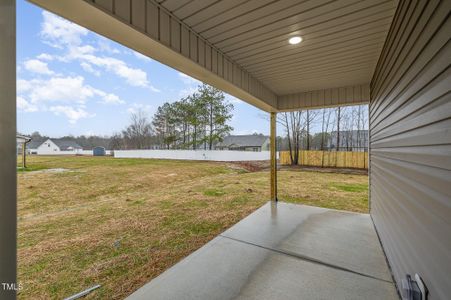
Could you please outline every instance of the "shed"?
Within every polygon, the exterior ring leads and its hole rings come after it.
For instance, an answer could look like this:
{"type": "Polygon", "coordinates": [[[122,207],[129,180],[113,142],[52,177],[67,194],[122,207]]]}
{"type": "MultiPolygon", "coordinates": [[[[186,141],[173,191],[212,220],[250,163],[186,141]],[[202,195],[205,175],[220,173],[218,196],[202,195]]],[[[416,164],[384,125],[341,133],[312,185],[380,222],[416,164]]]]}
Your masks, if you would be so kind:
{"type": "Polygon", "coordinates": [[[18,134],[16,134],[16,140],[17,154],[21,153],[22,159],[22,168],[26,169],[26,152],[27,142],[28,144],[31,140],[31,138],[30,137],[18,134]],[[19,150],[20,148],[20,152],[19,150]]]}
{"type": "Polygon", "coordinates": [[[104,147],[98,146],[93,148],[93,156],[105,156],[106,152],[104,147]]]}

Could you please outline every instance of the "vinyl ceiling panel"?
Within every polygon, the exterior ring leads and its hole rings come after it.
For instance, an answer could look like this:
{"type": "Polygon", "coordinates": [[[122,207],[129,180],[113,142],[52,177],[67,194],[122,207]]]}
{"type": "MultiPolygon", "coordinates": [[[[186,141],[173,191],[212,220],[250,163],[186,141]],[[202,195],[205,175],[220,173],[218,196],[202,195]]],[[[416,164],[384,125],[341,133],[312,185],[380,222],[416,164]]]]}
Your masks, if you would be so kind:
{"type": "Polygon", "coordinates": [[[161,6],[192,29],[231,60],[242,67],[276,94],[283,95],[314,90],[361,84],[370,82],[396,8],[397,1],[391,0],[308,0],[304,1],[296,0],[229,0],[225,1],[211,0],[167,0],[160,2],[161,6]],[[297,45],[290,45],[287,40],[294,35],[302,35],[303,41],[297,45]]]}

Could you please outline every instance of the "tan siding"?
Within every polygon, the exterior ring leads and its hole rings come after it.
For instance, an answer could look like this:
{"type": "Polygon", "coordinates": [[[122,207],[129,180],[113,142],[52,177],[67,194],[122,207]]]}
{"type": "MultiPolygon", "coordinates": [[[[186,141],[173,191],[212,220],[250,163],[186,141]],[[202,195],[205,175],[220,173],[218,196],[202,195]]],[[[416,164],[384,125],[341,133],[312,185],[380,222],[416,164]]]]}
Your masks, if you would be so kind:
{"type": "Polygon", "coordinates": [[[278,108],[280,111],[284,111],[304,109],[308,109],[349,105],[355,105],[368,103],[370,98],[369,92],[370,90],[369,84],[365,84],[361,85],[351,86],[330,89],[305,92],[281,96],[278,97],[278,108]]]}
{"type": "Polygon", "coordinates": [[[430,294],[430,299],[447,299],[451,293],[451,115],[451,71],[449,67],[451,60],[450,30],[451,26],[449,18],[451,1],[400,1],[394,20],[371,83],[370,120],[370,198],[371,214],[398,286],[406,275],[418,273],[424,279],[430,294]]]}
{"type": "Polygon", "coordinates": [[[123,20],[127,22],[128,23],[130,23],[131,12],[130,9],[130,0],[114,0],[113,9],[114,7],[114,13],[123,20]]]}
{"type": "Polygon", "coordinates": [[[133,0],[131,3],[132,6],[131,15],[132,24],[138,28],[143,31],[145,31],[146,25],[145,27],[145,22],[146,8],[145,10],[146,4],[146,0],[133,0]]]}

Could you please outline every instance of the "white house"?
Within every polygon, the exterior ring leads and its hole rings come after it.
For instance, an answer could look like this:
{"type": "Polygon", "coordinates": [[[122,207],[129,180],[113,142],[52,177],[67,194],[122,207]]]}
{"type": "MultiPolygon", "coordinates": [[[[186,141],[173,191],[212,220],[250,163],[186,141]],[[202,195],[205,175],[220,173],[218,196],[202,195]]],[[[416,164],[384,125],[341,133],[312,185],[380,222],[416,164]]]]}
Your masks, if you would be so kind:
{"type": "Polygon", "coordinates": [[[80,154],[83,148],[74,141],[65,139],[48,139],[37,147],[36,153],[39,155],[49,155],[70,154],[80,154]]]}

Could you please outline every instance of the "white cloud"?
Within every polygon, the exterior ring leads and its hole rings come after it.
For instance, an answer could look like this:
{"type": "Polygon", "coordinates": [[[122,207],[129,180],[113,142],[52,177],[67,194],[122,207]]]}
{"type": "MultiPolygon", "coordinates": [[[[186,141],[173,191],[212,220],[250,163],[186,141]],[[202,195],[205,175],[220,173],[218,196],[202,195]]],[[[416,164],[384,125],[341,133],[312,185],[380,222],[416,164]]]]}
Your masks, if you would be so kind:
{"type": "Polygon", "coordinates": [[[148,88],[156,93],[160,91],[150,84],[147,73],[141,69],[128,66],[124,61],[113,57],[95,55],[97,51],[116,54],[121,52],[112,46],[108,40],[102,37],[98,37],[96,48],[91,45],[83,45],[83,37],[89,33],[88,30],[48,12],[43,12],[43,21],[41,25],[41,35],[44,41],[58,48],[67,50],[66,54],[55,58],[66,63],[73,60],[79,60],[82,68],[86,71],[96,75],[100,75],[99,71],[95,67],[103,69],[125,80],[129,85],[148,88]]]}
{"type": "Polygon", "coordinates": [[[117,95],[100,90],[84,83],[84,78],[81,76],[68,76],[66,77],[53,77],[47,80],[37,79],[27,80],[19,79],[17,82],[18,93],[27,94],[32,104],[39,104],[51,102],[68,103],[76,103],[82,105],[86,103],[88,99],[98,96],[102,99],[101,103],[110,104],[119,104],[126,103],[117,96],[117,95]]]}
{"type": "Polygon", "coordinates": [[[111,57],[102,57],[91,54],[94,52],[92,46],[87,46],[83,47],[77,47],[72,49],[70,54],[66,59],[80,59],[83,68],[89,72],[95,72],[93,66],[105,69],[105,70],[114,74],[124,79],[130,86],[144,87],[148,88],[155,92],[159,92],[159,90],[151,85],[148,79],[146,72],[138,68],[129,67],[125,62],[119,59],[111,57]]]}
{"type": "Polygon", "coordinates": [[[143,111],[145,113],[149,115],[152,115],[153,111],[153,107],[150,105],[146,105],[137,103],[133,103],[127,110],[127,112],[131,114],[136,113],[139,111],[143,111]]]}
{"type": "Polygon", "coordinates": [[[82,108],[76,108],[69,106],[52,106],[49,110],[57,115],[64,115],[68,118],[69,122],[69,123],[74,124],[80,119],[92,117],[96,116],[94,115],[96,114],[91,114],[82,108]]]}
{"type": "Polygon", "coordinates": [[[16,85],[17,93],[20,93],[25,92],[31,89],[32,85],[31,86],[31,81],[23,80],[24,79],[19,79],[16,81],[16,85]]]}
{"type": "Polygon", "coordinates": [[[107,38],[100,36],[98,38],[97,44],[100,51],[105,52],[111,54],[118,54],[122,52],[116,48],[114,48],[111,44],[110,40],[107,39],[107,38]]]}
{"type": "Polygon", "coordinates": [[[62,58],[62,60],[69,60],[79,58],[83,58],[83,55],[92,54],[93,54],[98,50],[93,47],[94,46],[89,45],[86,45],[82,46],[74,46],[69,48],[69,54],[65,57],[62,58]]]}
{"type": "Polygon", "coordinates": [[[36,105],[31,104],[22,97],[18,96],[17,99],[17,108],[22,111],[29,112],[36,112],[38,109],[36,105]]]}
{"type": "Polygon", "coordinates": [[[41,24],[41,35],[46,43],[50,45],[57,48],[63,48],[63,46],[74,45],[79,45],[82,41],[81,37],[87,35],[89,30],[73,23],[44,10],[42,14],[44,20],[41,24]]]}
{"type": "Polygon", "coordinates": [[[80,119],[95,116],[86,110],[86,104],[89,99],[99,99],[99,102],[105,104],[121,104],[126,103],[117,96],[117,95],[100,90],[84,83],[84,78],[81,76],[68,76],[66,77],[54,77],[47,79],[35,79],[29,80],[19,79],[17,82],[17,88],[19,96],[17,98],[17,106],[20,110],[28,112],[43,111],[50,111],[57,115],[62,115],[68,118],[69,123],[74,124],[80,119]]]}
{"type": "Polygon", "coordinates": [[[81,59],[85,60],[91,64],[96,66],[105,68],[107,71],[115,73],[116,75],[125,79],[127,83],[133,86],[145,87],[149,87],[149,82],[147,78],[147,73],[140,69],[128,67],[124,61],[115,58],[109,57],[100,57],[88,54],[81,56],[81,59]]]}
{"type": "Polygon", "coordinates": [[[84,104],[88,98],[95,96],[95,89],[88,85],[84,85],[84,78],[81,76],[76,76],[74,77],[68,76],[66,77],[53,77],[47,80],[34,79],[23,83],[22,86],[29,88],[29,98],[32,103],[55,102],[75,102],[80,104],[84,104]]]}
{"type": "Polygon", "coordinates": [[[38,73],[38,74],[51,75],[55,73],[49,69],[47,63],[41,61],[36,59],[32,59],[24,62],[25,69],[31,72],[38,73]]]}
{"type": "Polygon", "coordinates": [[[91,64],[85,62],[81,62],[80,65],[84,71],[85,70],[87,72],[94,74],[96,76],[100,76],[100,71],[94,69],[91,64]]]}
{"type": "Polygon", "coordinates": [[[36,57],[41,60],[45,60],[50,61],[54,59],[55,58],[51,55],[47,53],[42,53],[36,57]]]}
{"type": "Polygon", "coordinates": [[[102,99],[101,103],[106,104],[123,104],[126,102],[122,100],[117,96],[117,95],[109,93],[106,93],[102,91],[98,90],[95,90],[96,94],[101,96],[102,98],[102,99]]]}

